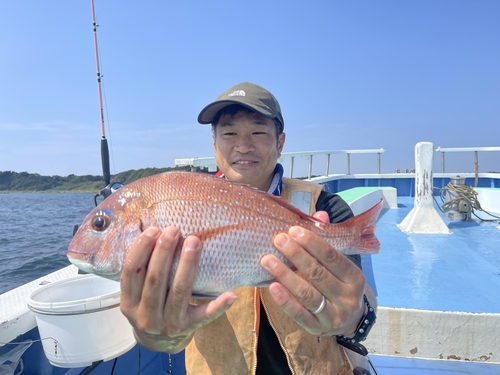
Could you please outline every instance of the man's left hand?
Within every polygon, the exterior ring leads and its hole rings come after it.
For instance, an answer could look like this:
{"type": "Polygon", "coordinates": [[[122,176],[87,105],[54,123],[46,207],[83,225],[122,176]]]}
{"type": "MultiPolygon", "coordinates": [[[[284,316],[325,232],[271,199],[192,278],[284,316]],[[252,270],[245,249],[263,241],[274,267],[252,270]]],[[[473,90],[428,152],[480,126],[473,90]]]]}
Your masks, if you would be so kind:
{"type": "MultiPolygon", "coordinates": [[[[298,272],[293,271],[276,257],[268,254],[261,258],[261,265],[275,277],[276,281],[270,285],[269,289],[275,302],[293,319],[306,330],[314,335],[321,336],[344,335],[348,336],[353,334],[364,312],[363,294],[365,293],[365,278],[361,270],[349,259],[318,236],[302,227],[294,226],[289,229],[288,233],[281,233],[274,238],[274,246],[295,265],[298,272]],[[322,305],[323,295],[326,303],[319,313],[313,314],[322,305]]],[[[324,222],[328,223],[328,215],[322,210],[313,216],[324,222]]]]}

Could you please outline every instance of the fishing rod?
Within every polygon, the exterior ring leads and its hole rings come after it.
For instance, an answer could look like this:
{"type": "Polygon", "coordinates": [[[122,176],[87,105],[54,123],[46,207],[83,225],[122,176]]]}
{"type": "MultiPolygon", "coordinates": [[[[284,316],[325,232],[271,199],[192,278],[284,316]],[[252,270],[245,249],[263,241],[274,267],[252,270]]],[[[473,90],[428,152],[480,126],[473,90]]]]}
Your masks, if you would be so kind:
{"type": "Polygon", "coordinates": [[[97,207],[97,197],[102,196],[104,200],[115,191],[124,185],[119,182],[111,183],[109,150],[105,132],[105,128],[104,113],[102,95],[101,81],[102,77],[100,72],[99,53],[98,49],[97,30],[98,26],[95,19],[95,11],[94,0],[91,0],[92,18],[94,42],[94,47],[96,64],[98,91],[99,107],[100,111],[101,133],[101,161],[105,186],[95,195],[94,200],[97,207]]]}

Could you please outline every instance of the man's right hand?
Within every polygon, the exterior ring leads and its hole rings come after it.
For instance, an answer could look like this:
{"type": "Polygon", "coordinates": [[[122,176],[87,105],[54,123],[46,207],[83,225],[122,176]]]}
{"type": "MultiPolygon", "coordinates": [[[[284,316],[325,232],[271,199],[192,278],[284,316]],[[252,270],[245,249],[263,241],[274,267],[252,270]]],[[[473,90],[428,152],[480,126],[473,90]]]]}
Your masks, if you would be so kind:
{"type": "Polygon", "coordinates": [[[198,270],[198,266],[202,249],[201,241],[196,236],[188,236],[183,242],[179,264],[171,286],[169,288],[168,283],[175,253],[181,238],[178,228],[174,227],[167,227],[162,233],[157,227],[152,227],[145,230],[136,240],[125,257],[121,278],[121,310],[133,327],[136,338],[139,343],[151,350],[177,353],[184,349],[191,339],[193,334],[196,329],[211,322],[220,316],[234,303],[237,295],[233,292],[225,292],[209,303],[196,306],[190,304],[192,289],[198,270]]]}

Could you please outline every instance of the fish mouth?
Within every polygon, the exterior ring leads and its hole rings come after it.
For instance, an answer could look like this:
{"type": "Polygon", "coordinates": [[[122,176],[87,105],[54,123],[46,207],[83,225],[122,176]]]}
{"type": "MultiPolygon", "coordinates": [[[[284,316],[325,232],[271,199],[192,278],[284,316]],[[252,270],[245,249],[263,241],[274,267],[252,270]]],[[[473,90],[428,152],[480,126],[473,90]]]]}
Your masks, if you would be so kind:
{"type": "Polygon", "coordinates": [[[95,272],[95,268],[93,266],[88,260],[84,259],[80,259],[73,257],[69,254],[68,253],[68,258],[73,265],[74,265],[81,270],[87,273],[93,273],[95,272]]]}
{"type": "Polygon", "coordinates": [[[101,269],[94,266],[93,261],[93,256],[80,253],[76,252],[68,252],[67,256],[70,262],[85,273],[89,273],[104,277],[105,278],[117,281],[121,280],[120,279],[120,272],[106,272],[101,269]]]}

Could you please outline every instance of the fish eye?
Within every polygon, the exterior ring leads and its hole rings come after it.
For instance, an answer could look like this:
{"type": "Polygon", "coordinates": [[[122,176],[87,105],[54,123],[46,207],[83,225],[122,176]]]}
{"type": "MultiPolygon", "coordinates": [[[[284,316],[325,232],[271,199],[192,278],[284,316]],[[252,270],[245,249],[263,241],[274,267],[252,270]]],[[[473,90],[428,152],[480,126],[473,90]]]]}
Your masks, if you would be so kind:
{"type": "Polygon", "coordinates": [[[99,211],[94,218],[92,222],[92,228],[97,231],[104,231],[109,225],[111,220],[106,211],[99,211]]]}
{"type": "Polygon", "coordinates": [[[105,223],[105,219],[102,217],[96,217],[93,223],[94,228],[98,230],[102,229],[104,227],[105,223]]]}

